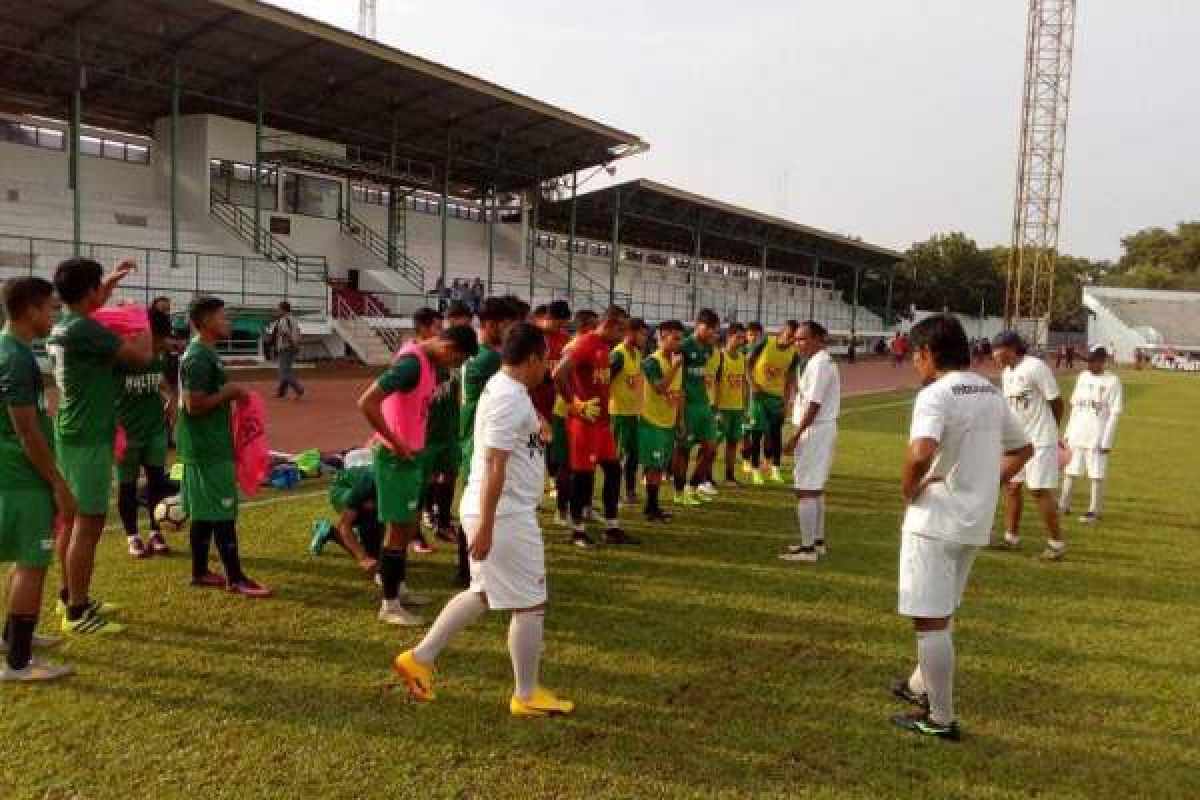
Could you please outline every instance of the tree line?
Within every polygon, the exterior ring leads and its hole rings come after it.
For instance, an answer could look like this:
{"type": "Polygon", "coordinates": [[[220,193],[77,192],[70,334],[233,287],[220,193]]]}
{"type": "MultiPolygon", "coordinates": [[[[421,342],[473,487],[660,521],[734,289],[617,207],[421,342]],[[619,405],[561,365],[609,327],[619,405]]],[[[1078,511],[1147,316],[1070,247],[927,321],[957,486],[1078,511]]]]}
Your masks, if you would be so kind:
{"type": "MultiPolygon", "coordinates": [[[[1200,290],[1200,222],[1181,222],[1172,230],[1159,227],[1143,229],[1121,239],[1122,254],[1116,262],[1059,254],[1056,267],[1054,300],[1051,316],[1053,329],[1082,330],[1086,325],[1086,315],[1081,303],[1082,287],[1087,284],[1157,289],[1200,290]]],[[[895,308],[949,309],[961,312],[998,316],[1003,314],[1005,286],[1010,250],[1007,246],[982,247],[963,232],[940,233],[910,246],[897,269],[894,292],[895,308]]]]}

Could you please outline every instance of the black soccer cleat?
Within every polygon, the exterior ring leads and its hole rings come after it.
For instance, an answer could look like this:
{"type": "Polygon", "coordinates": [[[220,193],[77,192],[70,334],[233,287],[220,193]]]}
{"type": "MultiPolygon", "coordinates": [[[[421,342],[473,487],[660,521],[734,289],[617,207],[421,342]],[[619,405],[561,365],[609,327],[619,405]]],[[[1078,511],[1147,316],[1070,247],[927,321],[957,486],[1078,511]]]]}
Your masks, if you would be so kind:
{"type": "Polygon", "coordinates": [[[926,711],[917,713],[896,715],[892,719],[893,724],[903,729],[922,735],[957,742],[961,740],[961,735],[957,720],[946,725],[934,722],[926,711]]]}
{"type": "Polygon", "coordinates": [[[636,545],[640,544],[640,539],[627,533],[623,530],[619,528],[610,528],[603,532],[602,539],[605,544],[612,545],[636,545]]]}
{"type": "Polygon", "coordinates": [[[907,678],[900,678],[892,681],[889,688],[892,695],[896,698],[927,711],[929,706],[928,695],[924,693],[918,694],[911,689],[907,678]]]}

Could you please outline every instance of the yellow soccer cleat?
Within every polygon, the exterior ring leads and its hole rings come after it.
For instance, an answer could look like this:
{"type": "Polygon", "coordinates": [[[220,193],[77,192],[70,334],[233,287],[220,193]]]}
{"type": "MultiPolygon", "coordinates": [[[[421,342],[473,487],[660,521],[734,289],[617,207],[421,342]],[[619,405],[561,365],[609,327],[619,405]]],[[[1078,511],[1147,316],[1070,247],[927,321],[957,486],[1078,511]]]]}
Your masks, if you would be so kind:
{"type": "Polygon", "coordinates": [[[397,655],[393,663],[393,668],[397,675],[405,684],[411,698],[418,702],[428,702],[434,700],[436,696],[433,687],[434,666],[424,664],[417,660],[410,650],[397,655]]]}
{"type": "Polygon", "coordinates": [[[514,694],[510,702],[510,713],[516,717],[539,717],[568,715],[574,711],[575,706],[573,702],[561,699],[551,692],[538,686],[531,698],[525,701],[521,700],[514,694]]]}
{"type": "Polygon", "coordinates": [[[783,483],[784,479],[778,466],[772,466],[769,479],[771,483],[783,483]]]}
{"type": "Polygon", "coordinates": [[[741,463],[741,468],[743,473],[747,474],[751,474],[754,470],[753,466],[749,460],[743,459],[741,463]]]}

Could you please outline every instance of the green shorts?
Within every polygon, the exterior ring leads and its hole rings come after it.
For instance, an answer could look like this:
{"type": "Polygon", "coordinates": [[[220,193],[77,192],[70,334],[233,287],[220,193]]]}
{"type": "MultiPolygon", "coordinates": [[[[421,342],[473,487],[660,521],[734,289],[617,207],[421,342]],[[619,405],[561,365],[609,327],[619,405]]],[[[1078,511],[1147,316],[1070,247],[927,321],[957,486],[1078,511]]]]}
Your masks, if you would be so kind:
{"type": "Polygon", "coordinates": [[[617,415],[610,418],[611,425],[619,454],[623,457],[631,454],[635,455],[639,454],[638,438],[639,434],[640,417],[635,415],[617,415]]]}
{"type": "Polygon", "coordinates": [[[670,465],[674,447],[675,433],[674,429],[659,427],[641,418],[639,422],[638,435],[638,458],[640,466],[645,470],[666,470],[670,465]]]}
{"type": "Polygon", "coordinates": [[[758,431],[767,432],[774,426],[782,426],[784,419],[783,399],[777,395],[761,394],[754,397],[752,407],[753,429],[758,431]]]}
{"type": "Polygon", "coordinates": [[[551,439],[546,448],[546,460],[548,467],[554,470],[568,463],[569,453],[565,417],[553,415],[551,423],[551,439]]]}
{"type": "Polygon", "coordinates": [[[410,524],[416,522],[419,512],[419,502],[424,482],[423,454],[417,454],[414,458],[402,459],[397,457],[383,445],[375,445],[374,460],[378,515],[382,523],[410,524]]]}
{"type": "Polygon", "coordinates": [[[235,466],[233,460],[209,463],[184,464],[183,475],[180,492],[183,508],[192,520],[209,521],[231,521],[237,518],[239,498],[236,480],[235,466]]]}
{"type": "Polygon", "coordinates": [[[57,453],[60,470],[77,503],[79,514],[97,516],[106,515],[109,509],[113,467],[113,444],[83,445],[59,443],[57,453]]]}
{"type": "Polygon", "coordinates": [[[745,412],[741,410],[719,410],[719,440],[726,443],[735,443],[740,442],[744,435],[745,412]]]}
{"type": "Polygon", "coordinates": [[[52,563],[54,552],[54,540],[53,525],[56,512],[52,493],[48,490],[30,488],[14,490],[6,489],[0,494],[0,563],[12,562],[22,567],[45,568],[52,563]]]}
{"type": "Polygon", "coordinates": [[[137,482],[139,473],[142,466],[165,466],[167,453],[167,442],[166,431],[141,444],[128,444],[122,458],[117,465],[118,482],[123,483],[137,482]]]}
{"type": "Polygon", "coordinates": [[[683,432],[679,441],[680,446],[690,448],[699,444],[715,442],[718,438],[716,418],[711,407],[706,405],[686,405],[683,412],[683,432]]]}
{"type": "Polygon", "coordinates": [[[422,459],[426,474],[430,476],[437,474],[448,474],[457,472],[462,462],[462,455],[458,441],[452,440],[445,442],[432,442],[427,444],[426,448],[422,453],[422,459]]]}

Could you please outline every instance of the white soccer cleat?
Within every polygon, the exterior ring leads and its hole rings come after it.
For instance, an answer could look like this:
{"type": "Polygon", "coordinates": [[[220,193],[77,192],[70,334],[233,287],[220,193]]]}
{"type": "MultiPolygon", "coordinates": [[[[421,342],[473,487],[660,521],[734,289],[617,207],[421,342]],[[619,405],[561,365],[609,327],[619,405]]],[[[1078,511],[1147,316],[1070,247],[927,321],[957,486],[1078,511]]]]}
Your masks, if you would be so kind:
{"type": "Polygon", "coordinates": [[[710,481],[706,481],[697,487],[697,492],[710,498],[717,496],[718,490],[714,484],[710,481]]]}
{"type": "Polygon", "coordinates": [[[805,548],[801,547],[793,550],[789,547],[789,551],[779,555],[779,559],[787,562],[796,563],[818,563],[819,557],[814,548],[805,548]]]}
{"type": "Polygon", "coordinates": [[[33,660],[23,669],[15,670],[6,665],[0,672],[0,682],[8,682],[29,683],[53,681],[74,674],[74,668],[67,666],[47,663],[33,660]]]}
{"type": "Polygon", "coordinates": [[[425,620],[419,615],[405,609],[398,599],[389,601],[385,599],[382,603],[378,616],[379,621],[386,624],[407,627],[418,627],[425,625],[425,620]]]}

